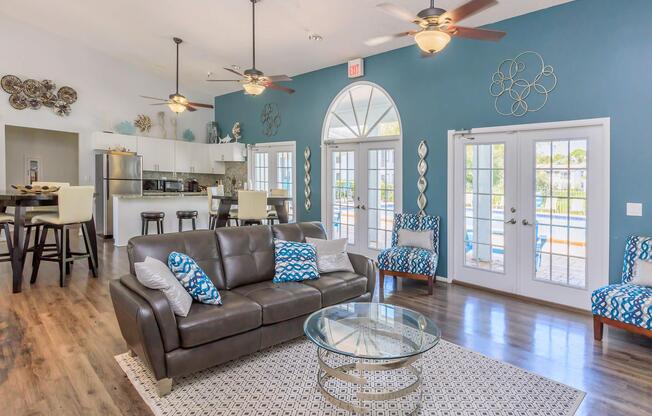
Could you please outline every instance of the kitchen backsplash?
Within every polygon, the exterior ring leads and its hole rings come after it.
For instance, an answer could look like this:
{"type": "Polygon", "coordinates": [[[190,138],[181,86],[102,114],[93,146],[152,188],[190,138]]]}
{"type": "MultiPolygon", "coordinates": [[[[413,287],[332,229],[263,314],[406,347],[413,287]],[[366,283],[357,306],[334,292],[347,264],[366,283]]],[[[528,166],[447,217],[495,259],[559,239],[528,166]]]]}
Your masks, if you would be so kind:
{"type": "Polygon", "coordinates": [[[230,193],[234,189],[233,182],[235,178],[235,189],[243,189],[244,185],[247,181],[247,166],[246,162],[225,162],[225,174],[214,174],[180,173],[152,171],[143,171],[143,179],[178,179],[185,182],[189,179],[194,178],[203,186],[210,186],[215,184],[217,180],[222,180],[225,186],[225,192],[230,193]]]}

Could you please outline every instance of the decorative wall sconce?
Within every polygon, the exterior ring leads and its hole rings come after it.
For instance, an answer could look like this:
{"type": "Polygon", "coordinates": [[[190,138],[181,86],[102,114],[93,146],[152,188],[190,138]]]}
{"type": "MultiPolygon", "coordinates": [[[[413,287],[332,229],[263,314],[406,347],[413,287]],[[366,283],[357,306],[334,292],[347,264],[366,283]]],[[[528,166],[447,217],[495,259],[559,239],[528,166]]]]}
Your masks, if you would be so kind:
{"type": "Polygon", "coordinates": [[[304,151],[304,186],[305,184],[304,191],[305,200],[304,204],[306,211],[310,211],[311,207],[311,189],[310,185],[311,181],[311,166],[310,162],[311,152],[309,147],[306,147],[304,151]]]}
{"type": "Polygon", "coordinates": [[[419,209],[419,215],[426,215],[425,209],[427,205],[427,198],[425,194],[425,191],[427,187],[427,181],[425,176],[428,168],[427,163],[425,159],[428,151],[427,144],[425,140],[421,140],[418,146],[417,152],[419,159],[417,169],[419,176],[417,183],[417,186],[419,193],[417,200],[417,205],[419,209]]]}

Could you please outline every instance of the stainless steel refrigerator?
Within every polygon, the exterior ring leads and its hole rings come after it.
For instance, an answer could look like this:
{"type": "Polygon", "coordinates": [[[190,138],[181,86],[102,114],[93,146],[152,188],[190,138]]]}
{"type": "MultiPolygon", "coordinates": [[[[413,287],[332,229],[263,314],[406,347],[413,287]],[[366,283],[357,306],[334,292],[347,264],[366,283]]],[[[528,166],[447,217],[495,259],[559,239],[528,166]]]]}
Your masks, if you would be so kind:
{"type": "Polygon", "coordinates": [[[96,190],[99,196],[96,200],[96,215],[97,233],[104,236],[104,238],[110,238],[113,234],[113,195],[142,195],[142,156],[106,153],[96,155],[95,164],[96,162],[96,190]]]}

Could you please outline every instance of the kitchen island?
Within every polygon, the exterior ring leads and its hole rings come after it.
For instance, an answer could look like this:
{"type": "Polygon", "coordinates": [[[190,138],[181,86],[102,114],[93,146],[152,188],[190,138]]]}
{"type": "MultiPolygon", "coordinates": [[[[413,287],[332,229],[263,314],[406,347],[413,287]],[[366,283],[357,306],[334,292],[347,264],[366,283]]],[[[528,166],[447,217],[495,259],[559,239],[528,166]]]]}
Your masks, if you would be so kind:
{"type": "MultiPolygon", "coordinates": [[[[196,222],[197,229],[208,229],[208,202],[206,194],[200,193],[159,193],[155,194],[133,195],[115,195],[113,202],[113,237],[115,246],[126,246],[130,238],[141,235],[141,212],[150,211],[165,212],[164,229],[165,233],[178,232],[178,220],[175,212],[182,210],[195,210],[199,212],[196,222]]],[[[192,229],[191,220],[183,220],[183,231],[192,229]]],[[[156,234],[156,226],[152,223],[149,228],[149,234],[156,234]]]]}

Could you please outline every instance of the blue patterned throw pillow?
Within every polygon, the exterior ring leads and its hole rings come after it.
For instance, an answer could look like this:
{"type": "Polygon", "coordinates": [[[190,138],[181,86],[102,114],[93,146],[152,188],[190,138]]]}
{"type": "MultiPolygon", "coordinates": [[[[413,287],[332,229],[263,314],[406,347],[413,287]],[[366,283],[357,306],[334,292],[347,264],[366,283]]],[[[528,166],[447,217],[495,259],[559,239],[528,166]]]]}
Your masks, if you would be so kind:
{"type": "Polygon", "coordinates": [[[312,244],[287,241],[276,239],[274,240],[275,248],[275,275],[273,279],[274,283],[311,280],[319,279],[319,273],[317,265],[317,254],[315,246],[312,244]]]}
{"type": "Polygon", "coordinates": [[[191,257],[185,254],[176,252],[170,252],[168,259],[168,266],[175,276],[190,295],[194,299],[202,303],[208,304],[221,305],[222,303],[220,294],[210,279],[191,257]]]}

